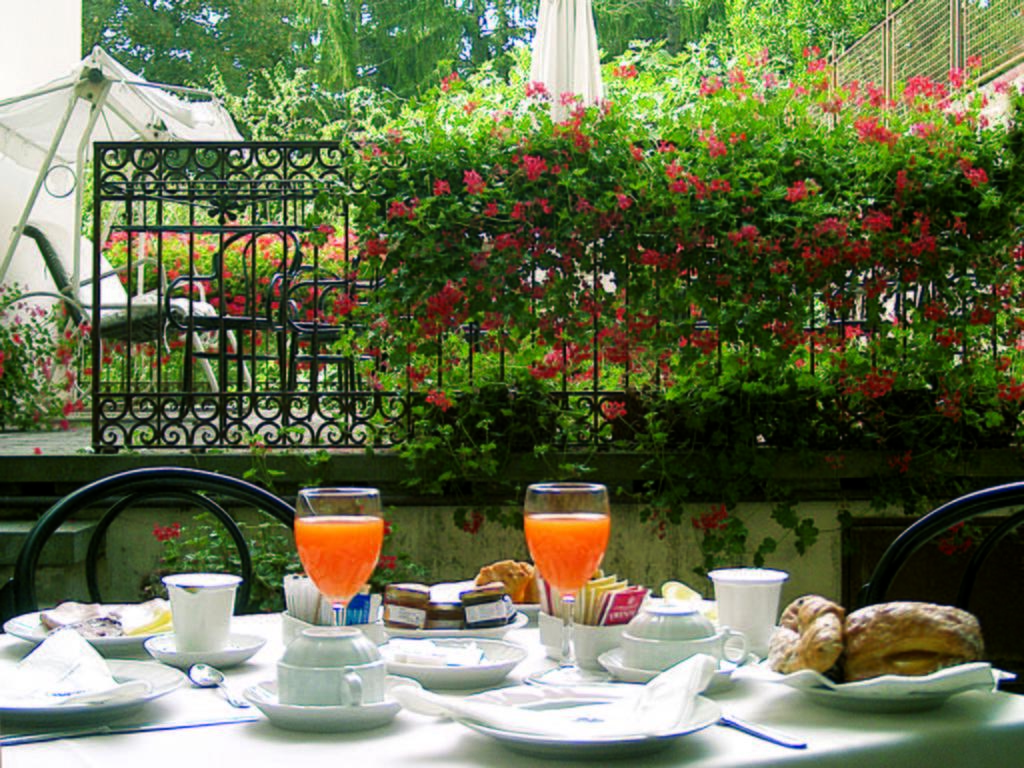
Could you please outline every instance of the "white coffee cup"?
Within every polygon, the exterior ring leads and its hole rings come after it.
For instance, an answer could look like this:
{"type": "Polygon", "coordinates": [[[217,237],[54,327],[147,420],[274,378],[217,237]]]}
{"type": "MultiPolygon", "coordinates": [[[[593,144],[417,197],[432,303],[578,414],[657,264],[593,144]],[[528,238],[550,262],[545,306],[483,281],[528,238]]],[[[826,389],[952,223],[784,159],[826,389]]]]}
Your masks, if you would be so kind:
{"type": "MultiPolygon", "coordinates": [[[[597,626],[574,624],[573,633],[575,654],[577,663],[581,668],[593,670],[604,670],[597,658],[602,654],[618,646],[625,625],[597,626]]],[[[557,660],[561,660],[563,620],[542,612],[537,615],[541,641],[545,647],[547,657],[557,660]]]]}
{"type": "Polygon", "coordinates": [[[355,706],[383,702],[386,690],[386,666],[376,645],[357,629],[346,627],[317,627],[303,630],[299,636],[289,644],[277,667],[279,700],[281,704],[311,706],[355,706]]]}
{"type": "Polygon", "coordinates": [[[777,620],[783,582],[788,579],[788,573],[778,570],[758,568],[734,568],[710,571],[709,576],[714,584],[719,624],[742,632],[747,638],[749,650],[760,656],[767,656],[770,638],[777,620]]]}
{"type": "Polygon", "coordinates": [[[170,601],[176,651],[182,652],[198,652],[217,651],[223,649],[228,641],[236,591],[242,580],[238,575],[219,573],[185,573],[165,576],[162,581],[167,588],[170,601]]]}

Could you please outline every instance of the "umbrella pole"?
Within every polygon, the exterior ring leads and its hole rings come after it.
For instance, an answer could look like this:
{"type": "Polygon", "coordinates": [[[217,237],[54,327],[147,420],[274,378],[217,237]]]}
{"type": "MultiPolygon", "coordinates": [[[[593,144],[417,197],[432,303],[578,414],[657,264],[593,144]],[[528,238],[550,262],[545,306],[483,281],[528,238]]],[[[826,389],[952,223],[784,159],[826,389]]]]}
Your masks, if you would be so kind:
{"type": "Polygon", "coordinates": [[[21,216],[11,236],[3,261],[0,265],[0,282],[2,282],[7,273],[15,251],[39,194],[49,169],[71,117],[79,95],[75,91],[69,100],[67,107],[52,141],[21,216]]]}

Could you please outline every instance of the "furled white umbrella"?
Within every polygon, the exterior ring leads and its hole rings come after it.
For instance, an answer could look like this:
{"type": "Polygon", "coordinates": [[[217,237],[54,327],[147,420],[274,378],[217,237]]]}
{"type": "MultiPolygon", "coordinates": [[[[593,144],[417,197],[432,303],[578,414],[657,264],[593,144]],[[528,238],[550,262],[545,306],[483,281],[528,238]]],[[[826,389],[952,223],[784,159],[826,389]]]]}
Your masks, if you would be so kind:
{"type": "Polygon", "coordinates": [[[581,96],[586,105],[597,103],[603,95],[596,31],[593,16],[592,0],[540,0],[538,21],[533,45],[530,80],[543,83],[552,97],[552,114],[557,120],[565,116],[566,110],[561,104],[561,94],[568,93],[581,96]]]}

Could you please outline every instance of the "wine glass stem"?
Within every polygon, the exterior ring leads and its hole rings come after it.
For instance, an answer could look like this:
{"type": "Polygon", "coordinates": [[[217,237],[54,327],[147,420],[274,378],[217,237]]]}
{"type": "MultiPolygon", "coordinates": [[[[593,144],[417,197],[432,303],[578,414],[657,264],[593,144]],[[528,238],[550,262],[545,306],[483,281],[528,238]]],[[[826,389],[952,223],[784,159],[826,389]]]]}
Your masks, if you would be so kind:
{"type": "Polygon", "coordinates": [[[345,622],[346,607],[344,603],[340,601],[334,601],[333,604],[334,622],[334,626],[343,626],[345,622]]]}
{"type": "Polygon", "coordinates": [[[563,615],[563,624],[561,658],[561,667],[576,667],[574,640],[574,615],[576,595],[562,595],[563,615]]]}

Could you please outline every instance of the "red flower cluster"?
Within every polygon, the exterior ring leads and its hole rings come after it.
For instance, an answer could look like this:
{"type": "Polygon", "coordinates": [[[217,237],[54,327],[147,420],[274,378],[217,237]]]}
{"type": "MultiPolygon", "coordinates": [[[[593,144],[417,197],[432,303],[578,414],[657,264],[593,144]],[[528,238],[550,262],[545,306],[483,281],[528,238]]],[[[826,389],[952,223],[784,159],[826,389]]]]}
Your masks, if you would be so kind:
{"type": "Polygon", "coordinates": [[[602,402],[601,407],[602,412],[606,419],[613,420],[627,415],[627,408],[623,401],[609,401],[602,402]]]}
{"type": "Polygon", "coordinates": [[[181,525],[178,521],[166,526],[161,526],[158,524],[154,524],[153,531],[153,535],[158,541],[162,543],[170,540],[179,538],[181,531],[181,525]]]}
{"type": "Polygon", "coordinates": [[[691,520],[694,529],[702,531],[724,530],[727,526],[728,513],[725,503],[711,506],[711,511],[691,520]]]}
{"type": "Polygon", "coordinates": [[[949,556],[969,551],[973,546],[973,539],[965,529],[965,522],[962,521],[950,527],[948,534],[937,541],[937,547],[942,554],[949,556]]]}
{"type": "Polygon", "coordinates": [[[478,510],[474,510],[468,519],[461,526],[463,531],[472,534],[476,534],[482,526],[485,518],[483,514],[478,510]]]}
{"type": "Polygon", "coordinates": [[[444,392],[434,389],[430,389],[426,398],[426,402],[439,408],[441,411],[446,412],[452,405],[452,403],[444,392]]]}

